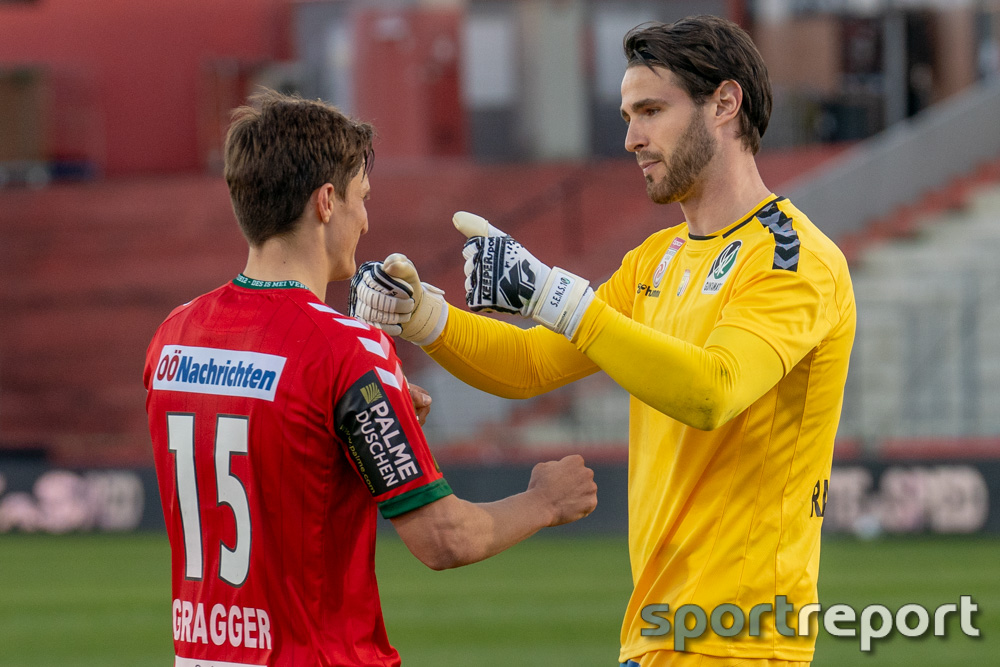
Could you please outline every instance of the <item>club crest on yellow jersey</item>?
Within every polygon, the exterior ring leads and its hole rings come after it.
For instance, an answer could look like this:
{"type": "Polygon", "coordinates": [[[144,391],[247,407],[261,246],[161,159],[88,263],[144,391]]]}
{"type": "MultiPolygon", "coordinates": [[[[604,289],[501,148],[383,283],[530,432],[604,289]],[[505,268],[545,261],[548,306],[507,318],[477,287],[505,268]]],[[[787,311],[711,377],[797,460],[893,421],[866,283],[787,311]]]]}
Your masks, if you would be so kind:
{"type": "Polygon", "coordinates": [[[719,292],[726,281],[731,271],[735,265],[738,253],[742,245],[742,241],[736,240],[729,244],[716,258],[712,264],[705,282],[702,289],[702,294],[715,294],[719,292]]]}

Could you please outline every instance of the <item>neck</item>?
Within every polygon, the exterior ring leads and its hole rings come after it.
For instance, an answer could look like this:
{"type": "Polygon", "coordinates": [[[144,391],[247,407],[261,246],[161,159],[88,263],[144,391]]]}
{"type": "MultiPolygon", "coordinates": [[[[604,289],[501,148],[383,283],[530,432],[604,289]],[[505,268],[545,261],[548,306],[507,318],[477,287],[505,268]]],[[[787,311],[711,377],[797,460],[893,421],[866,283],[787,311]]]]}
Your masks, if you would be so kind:
{"type": "Polygon", "coordinates": [[[302,244],[295,237],[270,239],[260,246],[250,248],[247,263],[243,273],[249,278],[266,281],[296,280],[306,285],[319,299],[324,300],[328,283],[325,258],[314,250],[310,252],[309,248],[322,247],[315,244],[302,244]]]}
{"type": "Polygon", "coordinates": [[[707,166],[699,184],[680,204],[691,233],[701,236],[710,236],[743,217],[770,194],[770,190],[763,183],[752,155],[741,150],[727,160],[714,160],[707,166]]]}

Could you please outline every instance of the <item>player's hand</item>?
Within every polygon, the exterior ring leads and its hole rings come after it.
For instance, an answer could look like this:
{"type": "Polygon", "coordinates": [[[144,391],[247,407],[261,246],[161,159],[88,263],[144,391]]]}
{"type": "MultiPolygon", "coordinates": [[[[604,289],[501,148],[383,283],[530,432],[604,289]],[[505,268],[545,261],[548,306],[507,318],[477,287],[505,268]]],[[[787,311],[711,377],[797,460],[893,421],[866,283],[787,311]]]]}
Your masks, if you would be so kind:
{"type": "Polygon", "coordinates": [[[350,315],[364,320],[394,336],[398,336],[422,346],[432,343],[441,333],[447,318],[447,305],[444,300],[443,291],[429,284],[420,282],[415,266],[405,255],[395,253],[388,256],[384,262],[364,262],[351,280],[350,315]]]}
{"type": "Polygon", "coordinates": [[[585,466],[583,457],[579,455],[570,455],[560,460],[540,463],[533,468],[528,487],[528,492],[537,493],[551,513],[550,527],[575,521],[588,515],[597,507],[597,489],[593,471],[585,466]]]}
{"type": "Polygon", "coordinates": [[[583,313],[594,297],[588,281],[558,267],[551,268],[537,259],[518,242],[491,225],[482,217],[462,211],[453,215],[453,225],[468,238],[463,250],[466,278],[466,300],[471,310],[520,314],[570,338],[575,332],[583,313]]]}
{"type": "Polygon", "coordinates": [[[432,398],[430,394],[423,388],[417,385],[408,382],[409,392],[418,423],[422,426],[424,425],[431,408],[432,398]]]}
{"type": "Polygon", "coordinates": [[[401,332],[401,323],[409,321],[415,305],[411,288],[407,283],[395,281],[384,273],[381,262],[368,261],[359,266],[351,281],[349,303],[349,315],[364,320],[391,335],[398,336],[401,332]]]}

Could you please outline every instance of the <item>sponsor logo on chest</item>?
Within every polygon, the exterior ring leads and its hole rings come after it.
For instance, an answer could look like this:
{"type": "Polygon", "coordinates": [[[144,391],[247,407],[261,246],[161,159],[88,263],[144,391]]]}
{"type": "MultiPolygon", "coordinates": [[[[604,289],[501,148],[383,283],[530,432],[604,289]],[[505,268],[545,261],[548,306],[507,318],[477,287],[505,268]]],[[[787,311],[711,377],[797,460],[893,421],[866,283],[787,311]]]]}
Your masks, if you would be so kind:
{"type": "Polygon", "coordinates": [[[660,285],[671,261],[686,241],[678,236],[673,240],[657,266],[652,277],[651,285],[639,281],[636,286],[636,294],[655,298],[660,296],[660,285]]]}
{"type": "Polygon", "coordinates": [[[652,284],[654,288],[659,288],[662,279],[670,262],[685,243],[684,238],[676,237],[671,244],[663,256],[654,274],[652,284]]]}
{"type": "Polygon", "coordinates": [[[725,283],[736,263],[738,253],[742,245],[742,241],[738,240],[727,245],[716,258],[712,264],[705,282],[702,288],[702,294],[715,294],[719,292],[725,283]]]}

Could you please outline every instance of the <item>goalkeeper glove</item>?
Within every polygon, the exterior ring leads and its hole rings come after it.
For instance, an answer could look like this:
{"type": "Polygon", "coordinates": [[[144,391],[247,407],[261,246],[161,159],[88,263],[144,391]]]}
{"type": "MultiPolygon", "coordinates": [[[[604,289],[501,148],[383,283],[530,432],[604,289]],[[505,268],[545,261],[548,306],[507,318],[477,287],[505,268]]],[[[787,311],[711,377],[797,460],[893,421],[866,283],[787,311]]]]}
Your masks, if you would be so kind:
{"type": "Polygon", "coordinates": [[[588,281],[558,267],[551,268],[538,260],[519,243],[491,225],[482,217],[466,212],[457,212],[453,218],[454,226],[469,239],[464,248],[466,283],[466,300],[471,310],[520,314],[572,339],[586,310],[595,295],[588,281]]]}
{"type": "Polygon", "coordinates": [[[438,338],[447,320],[447,305],[443,297],[444,291],[429,284],[420,282],[415,266],[405,255],[395,253],[388,256],[384,262],[367,262],[361,265],[351,281],[350,314],[364,320],[394,336],[399,336],[420,346],[428,345],[438,338]]]}

